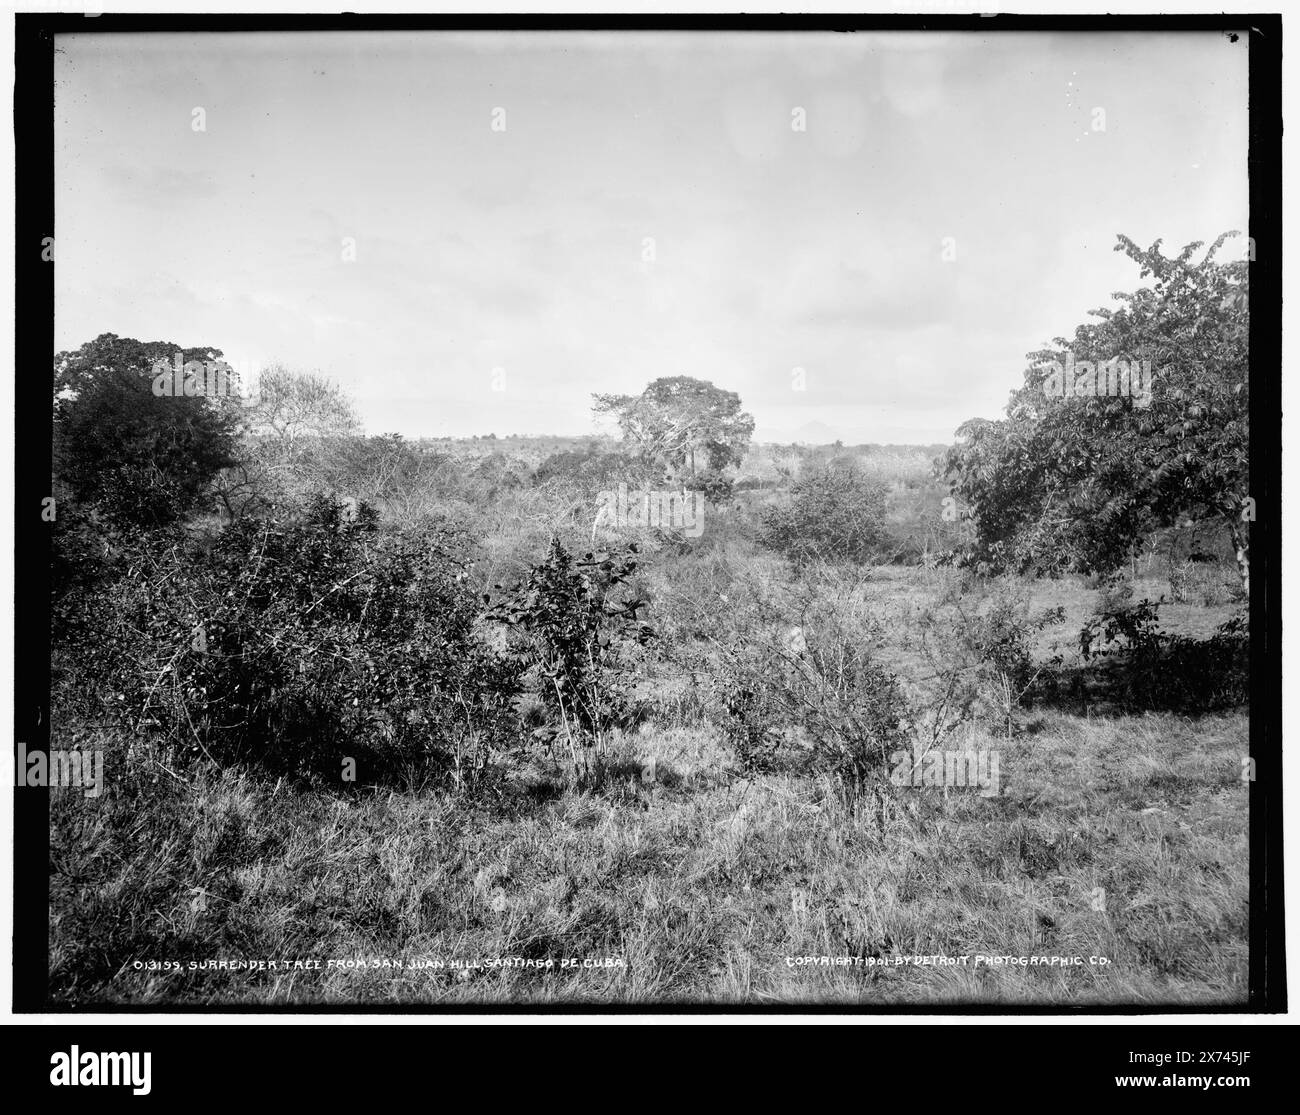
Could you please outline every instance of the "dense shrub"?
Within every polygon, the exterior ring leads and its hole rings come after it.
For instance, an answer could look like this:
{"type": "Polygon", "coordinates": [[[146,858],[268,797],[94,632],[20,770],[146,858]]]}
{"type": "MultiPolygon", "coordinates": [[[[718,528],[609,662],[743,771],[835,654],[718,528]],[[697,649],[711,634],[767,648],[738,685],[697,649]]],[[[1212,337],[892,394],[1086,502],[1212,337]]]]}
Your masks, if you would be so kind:
{"type": "Polygon", "coordinates": [[[487,615],[508,628],[514,660],[528,672],[534,692],[550,719],[534,732],[534,738],[552,747],[557,741],[567,748],[576,774],[591,775],[586,749],[593,749],[599,765],[609,730],[625,725],[632,716],[631,679],[626,660],[630,645],[644,644],[654,632],[636,613],[647,602],[622,591],[636,569],[635,544],[625,553],[588,553],[576,562],[558,539],[552,539],[546,559],[532,569],[525,581],[507,590],[487,615]]]}
{"type": "Polygon", "coordinates": [[[882,484],[865,477],[854,468],[816,467],[794,482],[788,506],[769,508],[764,512],[762,538],[764,544],[799,564],[813,560],[862,562],[870,559],[882,539],[885,508],[885,490],[882,484]]]}
{"type": "Polygon", "coordinates": [[[81,669],[79,675],[100,686],[131,726],[220,763],[245,762],[297,776],[364,781],[402,775],[464,785],[485,775],[494,754],[512,745],[513,716],[509,701],[518,681],[512,668],[476,636],[477,605],[453,550],[461,541],[438,526],[394,532],[380,529],[376,513],[364,505],[352,515],[340,503],[320,496],[297,515],[242,519],[201,549],[159,536],[140,540],[124,558],[125,572],[85,613],[87,620],[61,649],[65,662],[94,652],[105,671],[81,669]]]}
{"type": "Polygon", "coordinates": [[[1027,602],[1003,595],[995,598],[984,612],[966,616],[957,633],[964,645],[978,660],[985,669],[1017,699],[1029,689],[1037,673],[1032,655],[1031,639],[1040,630],[1064,622],[1064,610],[1059,607],[1032,614],[1027,602]]]}
{"type": "Polygon", "coordinates": [[[743,770],[757,771],[771,767],[783,742],[795,743],[802,751],[807,771],[834,777],[849,800],[855,799],[870,784],[886,777],[891,754],[911,747],[909,732],[910,711],[897,677],[877,660],[874,649],[828,615],[822,621],[766,640],[755,639],[733,647],[723,660],[720,679],[724,713],[722,732],[743,770]]]}
{"type": "Polygon", "coordinates": [[[615,451],[606,451],[595,445],[583,448],[566,450],[549,456],[539,466],[533,478],[538,485],[556,481],[571,483],[591,496],[602,490],[614,490],[620,482],[633,487],[658,479],[659,470],[644,459],[615,451]]]}
{"type": "Polygon", "coordinates": [[[1106,608],[1087,622],[1079,633],[1080,653],[1127,709],[1164,709],[1195,713],[1245,704],[1249,700],[1250,644],[1245,616],[1236,616],[1221,624],[1207,640],[1162,632],[1158,625],[1158,604],[1145,599],[1137,603],[1106,608]]]}
{"type": "Polygon", "coordinates": [[[718,690],[724,715],[720,724],[724,745],[730,750],[741,770],[748,774],[771,770],[784,739],[783,730],[785,708],[776,688],[760,681],[757,666],[765,656],[758,656],[757,661],[744,662],[733,656],[721,676],[718,690]]]}
{"type": "Polygon", "coordinates": [[[729,504],[733,498],[735,490],[735,480],[720,469],[705,469],[695,476],[686,479],[685,486],[689,490],[701,492],[709,504],[718,507],[729,504]]]}
{"type": "Polygon", "coordinates": [[[807,771],[831,777],[850,800],[856,798],[869,783],[886,778],[892,753],[911,746],[910,726],[915,716],[897,677],[879,660],[880,626],[863,599],[861,585],[845,570],[817,565],[796,587],[780,587],[752,577],[728,587],[725,613],[717,620],[713,637],[715,705],[722,736],[742,770],[768,769],[782,757],[807,771]]]}
{"type": "Polygon", "coordinates": [[[524,463],[499,452],[494,452],[476,463],[472,471],[472,479],[482,486],[485,498],[495,500],[505,493],[525,487],[529,482],[529,470],[524,463]]]}
{"type": "Polygon", "coordinates": [[[989,587],[972,578],[964,577],[955,582],[934,608],[924,611],[917,621],[924,652],[933,669],[936,685],[936,717],[947,722],[942,730],[949,731],[967,717],[978,717],[995,711],[1007,734],[1011,733],[1015,711],[1029,699],[1045,676],[1062,661],[1058,653],[1036,662],[1033,644],[1039,633],[1064,621],[1064,611],[1060,607],[1034,612],[1025,593],[1013,583],[1002,583],[989,587]]]}

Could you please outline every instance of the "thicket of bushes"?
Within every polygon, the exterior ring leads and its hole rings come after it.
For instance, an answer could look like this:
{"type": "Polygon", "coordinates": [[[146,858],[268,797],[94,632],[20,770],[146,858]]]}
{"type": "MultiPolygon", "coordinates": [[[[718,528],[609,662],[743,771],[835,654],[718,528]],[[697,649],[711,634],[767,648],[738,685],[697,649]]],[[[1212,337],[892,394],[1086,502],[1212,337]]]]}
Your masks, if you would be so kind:
{"type": "Polygon", "coordinates": [[[1084,625],[1079,636],[1079,649],[1094,688],[1101,688],[1107,697],[1129,710],[1162,709],[1199,713],[1248,703],[1250,694],[1250,642],[1246,616],[1238,614],[1219,626],[1208,639],[1196,639],[1159,630],[1158,621],[1159,604],[1145,599],[1136,603],[1109,601],[1084,625]]]}
{"type": "MultiPolygon", "coordinates": [[[[172,399],[149,411],[131,443],[142,459],[95,478],[111,453],[100,419],[147,399],[147,362],[170,345],[142,346],[107,336],[61,364],[71,394],[58,408],[59,515],[54,525],[55,697],[59,715],[114,720],[174,762],[237,764],[332,785],[401,780],[467,790],[494,787],[527,757],[557,757],[579,781],[598,780],[608,739],[646,714],[647,698],[635,690],[655,663],[666,676],[690,676],[689,707],[696,721],[713,720],[743,770],[758,771],[784,762],[829,775],[853,795],[885,772],[891,755],[916,739],[935,745],[966,721],[987,716],[1010,734],[1020,704],[1060,692],[1059,660],[1035,652],[1035,640],[1060,614],[1031,614],[1016,590],[960,573],[950,594],[917,619],[916,632],[933,670],[928,690],[904,683],[881,657],[878,626],[861,589],[875,562],[920,561],[962,530],[914,460],[843,450],[791,450],[770,460],[787,491],[745,491],[720,464],[673,480],[665,464],[594,441],[529,463],[496,444],[471,463],[396,436],[236,437],[236,413],[172,399]],[[708,510],[699,539],[662,527],[636,530],[641,546],[596,548],[595,496],[624,482],[631,488],[686,484],[705,494],[708,510]],[[150,469],[184,477],[152,485],[150,469]],[[193,475],[172,458],[183,449],[193,475]]],[[[1088,667],[1162,707],[1200,709],[1246,699],[1246,633],[1229,626],[1202,642],[1159,633],[1153,608],[1113,597],[1080,636],[1088,667]]]]}
{"type": "Polygon", "coordinates": [[[910,747],[910,729],[914,711],[903,692],[899,678],[881,662],[858,617],[837,608],[833,598],[813,614],[804,613],[802,625],[767,624],[720,647],[718,677],[720,728],[743,770],[760,771],[775,766],[784,750],[811,773],[831,776],[852,800],[886,775],[891,754],[910,747]]]}
{"type": "MultiPolygon", "coordinates": [[[[342,785],[396,780],[466,789],[495,785],[528,754],[556,756],[580,781],[597,779],[608,736],[645,713],[633,690],[645,671],[648,596],[633,551],[594,552],[575,559],[559,536],[514,586],[485,594],[472,536],[434,514],[385,523],[373,509],[318,495],[301,503],[262,507],[207,535],[179,528],[126,530],[89,518],[80,530],[60,525],[56,550],[56,685],[62,707],[88,717],[112,717],[171,754],[342,785]]],[[[722,545],[661,549],[658,560],[673,562],[673,595],[655,601],[661,661],[705,679],[695,710],[715,723],[743,769],[759,771],[787,761],[832,776],[852,795],[887,772],[889,756],[918,736],[939,742],[961,723],[984,716],[1009,732],[1021,703],[1053,697],[1059,661],[1033,654],[1033,640],[1060,614],[1032,614],[1012,587],[986,590],[969,574],[917,622],[939,685],[920,696],[879,659],[873,617],[860,606],[860,582],[871,566],[820,561],[820,555],[867,557],[880,538],[883,489],[850,471],[821,467],[796,484],[790,507],[764,518],[765,539],[804,570],[794,584],[756,579],[750,560],[722,545]]],[[[1153,608],[1112,597],[1084,632],[1081,648],[1093,671],[1145,706],[1203,710],[1247,699],[1247,638],[1238,627],[1201,642],[1159,633],[1153,608]]]]}
{"type": "Polygon", "coordinates": [[[392,527],[365,503],[354,509],[325,495],[247,516],[207,537],[182,531],[103,534],[82,530],[63,530],[55,616],[55,687],[59,712],[93,720],[110,719],[158,748],[167,760],[241,764],[322,784],[431,783],[463,790],[493,786],[531,750],[553,754],[557,744],[580,780],[597,776],[609,733],[633,718],[631,651],[654,635],[639,612],[647,603],[630,589],[636,553],[588,553],[575,561],[557,538],[522,583],[498,592],[495,604],[474,590],[470,538],[441,520],[392,527]]]}
{"type": "Polygon", "coordinates": [[[873,557],[884,538],[885,487],[851,467],[829,464],[816,467],[792,482],[789,504],[770,508],[763,515],[762,542],[799,564],[815,561],[867,561],[873,557]]]}
{"type": "Polygon", "coordinates": [[[318,496],[299,511],[243,519],[207,541],[142,537],[123,544],[112,580],[98,580],[64,601],[60,612],[79,621],[59,628],[58,657],[76,677],[94,682],[112,714],[173,750],[194,752],[219,763],[250,763],[277,773],[330,781],[372,781],[404,774],[462,783],[483,774],[494,755],[518,745],[510,699],[518,688],[518,671],[493,651],[476,630],[479,607],[466,581],[462,537],[437,523],[399,531],[381,526],[374,511],[364,505],[352,515],[337,501],[318,496]]]}
{"type": "Polygon", "coordinates": [[[633,667],[628,657],[632,647],[642,645],[655,636],[652,627],[637,613],[648,602],[625,590],[637,567],[635,544],[625,553],[588,552],[576,562],[560,541],[553,539],[545,559],[531,570],[526,580],[507,589],[486,617],[507,627],[509,659],[525,672],[533,694],[548,716],[531,734],[551,754],[558,748],[567,755],[574,774],[581,782],[599,778],[610,732],[628,725],[635,713],[629,682],[633,667]]]}

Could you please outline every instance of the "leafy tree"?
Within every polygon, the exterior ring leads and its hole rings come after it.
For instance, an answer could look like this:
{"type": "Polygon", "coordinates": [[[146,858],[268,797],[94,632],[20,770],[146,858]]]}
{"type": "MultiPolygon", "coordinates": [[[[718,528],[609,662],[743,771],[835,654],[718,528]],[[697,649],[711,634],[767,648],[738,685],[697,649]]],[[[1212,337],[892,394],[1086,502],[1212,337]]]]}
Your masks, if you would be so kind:
{"type": "Polygon", "coordinates": [[[169,342],[142,342],[106,333],[76,350],[58,353],[53,364],[55,485],[70,499],[95,510],[117,526],[152,528],[178,521],[201,506],[217,473],[234,462],[235,435],[240,422],[240,404],[234,397],[193,397],[161,395],[154,393],[155,364],[173,365],[178,352],[182,363],[220,361],[221,351],[210,347],[185,348],[169,342]]]}
{"type": "Polygon", "coordinates": [[[295,372],[276,364],[260,373],[256,402],[245,410],[245,424],[251,436],[241,443],[237,465],[223,472],[216,486],[216,495],[232,523],[253,509],[263,509],[281,498],[302,498],[319,487],[320,477],[330,471],[334,459],[345,453],[361,426],[350,400],[340,387],[315,374],[295,372]]]}
{"type": "Polygon", "coordinates": [[[595,413],[614,415],[625,438],[637,446],[642,455],[673,471],[688,471],[692,479],[697,475],[697,462],[717,471],[741,462],[755,426],[752,416],[741,411],[739,394],[718,388],[710,382],[683,376],[657,378],[638,396],[595,394],[595,413]]]}
{"type": "Polygon", "coordinates": [[[262,372],[259,378],[259,401],[251,410],[250,418],[255,431],[272,434],[283,442],[291,444],[304,437],[332,437],[353,435],[359,432],[361,424],[351,401],[341,387],[318,375],[290,370],[280,365],[275,365],[262,372]]]}
{"type": "Polygon", "coordinates": [[[1223,234],[1197,263],[1193,260],[1203,242],[1191,243],[1173,258],[1161,254],[1159,240],[1145,251],[1123,235],[1116,244],[1155,282],[1149,287],[1114,295],[1121,307],[1091,311],[1097,321],[1079,326],[1072,339],[1056,338],[1053,346],[1030,354],[1023,387],[1013,392],[1003,420],[971,420],[958,429],[959,442],[946,455],[944,469],[954,495],[965,504],[977,537],[962,559],[990,571],[1001,569],[1107,572],[1119,567],[1152,531],[1183,521],[1218,518],[1231,537],[1245,590],[1249,592],[1248,473],[1249,437],[1248,266],[1245,261],[1216,262],[1215,255],[1232,233],[1223,234]],[[1123,393],[1115,359],[1150,373],[1149,391],[1123,393]],[[1071,394],[1058,373],[1071,362],[1082,370],[1071,394]],[[1084,361],[1094,366],[1095,379],[1088,379],[1084,361]]]}

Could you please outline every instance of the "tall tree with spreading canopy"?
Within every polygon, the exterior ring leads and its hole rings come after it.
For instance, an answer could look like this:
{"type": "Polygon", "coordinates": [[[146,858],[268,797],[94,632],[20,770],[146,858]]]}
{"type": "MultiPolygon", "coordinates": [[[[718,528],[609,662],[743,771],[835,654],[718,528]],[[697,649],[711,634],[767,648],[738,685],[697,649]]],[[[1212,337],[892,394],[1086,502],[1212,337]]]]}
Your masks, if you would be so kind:
{"type": "Polygon", "coordinates": [[[173,366],[179,352],[181,363],[221,361],[222,351],[209,347],[188,348],[169,342],[143,342],[106,333],[76,350],[57,353],[54,363],[54,463],[57,494],[98,513],[115,525],[152,528],[178,521],[201,507],[218,472],[234,462],[235,438],[241,418],[239,401],[234,397],[188,397],[156,394],[153,388],[157,365],[173,366]]]}
{"type": "Polygon", "coordinates": [[[626,440],[635,445],[643,456],[674,472],[687,472],[695,479],[701,466],[716,472],[742,460],[755,426],[752,416],[741,411],[741,399],[736,392],[726,391],[709,382],[685,376],[662,377],[650,383],[640,395],[594,394],[594,412],[615,417],[626,440]]]}
{"type": "Polygon", "coordinates": [[[342,388],[320,375],[273,364],[258,375],[255,401],[246,410],[246,429],[251,436],[241,444],[238,464],[221,475],[216,492],[232,522],[240,518],[251,508],[285,495],[300,496],[313,489],[321,473],[332,468],[340,456],[347,456],[362,427],[352,401],[342,388]]]}
{"type": "Polygon", "coordinates": [[[971,420],[957,430],[959,441],[947,454],[944,467],[954,495],[965,504],[976,535],[962,559],[984,569],[1105,572],[1118,568],[1152,531],[1188,520],[1218,519],[1231,538],[1244,590],[1249,593],[1249,523],[1254,513],[1248,490],[1249,442],[1249,276],[1247,260],[1216,261],[1220,249],[1236,232],[1219,236],[1198,263],[1193,258],[1204,242],[1189,243],[1175,258],[1163,255],[1158,241],[1144,251],[1122,234],[1114,250],[1125,252],[1154,283],[1132,293],[1115,293],[1120,308],[1092,310],[1095,320],[1030,356],[1022,387],[1013,392],[1003,420],[971,420]],[[1107,394],[1102,386],[1115,360],[1150,364],[1149,393],[1107,394]],[[1096,376],[1062,384],[1058,371],[1069,362],[1093,364],[1096,376]]]}

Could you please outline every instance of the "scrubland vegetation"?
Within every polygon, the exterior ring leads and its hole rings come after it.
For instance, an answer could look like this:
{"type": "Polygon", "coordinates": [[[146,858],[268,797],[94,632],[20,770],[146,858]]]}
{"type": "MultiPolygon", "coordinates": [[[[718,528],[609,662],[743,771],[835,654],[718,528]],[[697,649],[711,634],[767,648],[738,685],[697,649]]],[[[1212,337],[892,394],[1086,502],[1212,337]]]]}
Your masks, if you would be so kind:
{"type": "MultiPolygon", "coordinates": [[[[51,800],[51,999],[62,1004],[547,1002],[1229,1004],[1245,1000],[1248,920],[1246,544],[1235,493],[1245,457],[1228,435],[1244,402],[1245,363],[1199,364],[1139,413],[1128,399],[1087,401],[1096,483],[1087,490],[1074,454],[1080,402],[1014,400],[1004,423],[981,423],[951,447],[757,446],[737,396],[679,376],[595,405],[620,419],[621,438],[425,440],[362,436],[342,394],[309,374],[277,371],[257,404],[153,395],[148,369],[178,348],[105,337],[58,360],[57,451],[52,748],[103,750],[109,787],[98,799],[58,789],[51,800]],[[703,492],[703,530],[597,515],[603,492],[703,492]],[[982,755],[978,785],[930,775],[929,755],[982,755]],[[135,414],[133,433],[83,437],[110,413],[135,414]],[[1080,965],[1020,964],[977,958],[1081,957],[1080,965]],[[1169,451],[1133,450],[1158,435],[1169,451]]],[[[1165,268],[1155,248],[1141,259],[1195,311],[1209,303],[1183,287],[1235,281],[1236,271],[1165,268]]],[[[1106,323],[1133,343],[1165,322],[1171,302],[1139,296],[1106,323]]],[[[1237,312],[1215,318],[1218,339],[1240,337],[1237,312]]]]}

